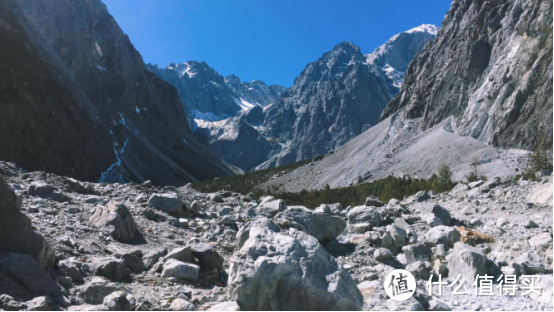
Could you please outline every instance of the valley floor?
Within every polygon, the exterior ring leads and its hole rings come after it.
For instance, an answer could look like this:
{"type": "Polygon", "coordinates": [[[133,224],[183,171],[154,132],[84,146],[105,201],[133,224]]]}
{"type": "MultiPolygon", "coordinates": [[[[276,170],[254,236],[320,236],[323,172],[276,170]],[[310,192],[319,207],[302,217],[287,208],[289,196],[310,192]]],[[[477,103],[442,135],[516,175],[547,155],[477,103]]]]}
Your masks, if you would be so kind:
{"type": "MultiPolygon", "coordinates": [[[[47,270],[49,277],[68,290],[65,295],[35,298],[40,294],[32,290],[34,281],[22,279],[23,273],[0,268],[0,307],[5,310],[32,309],[89,310],[207,310],[258,309],[319,308],[315,303],[331,297],[330,309],[397,310],[552,310],[552,255],[552,177],[543,177],[541,182],[507,180],[502,182],[496,180],[456,186],[452,191],[439,194],[423,192],[385,204],[370,198],[365,206],[345,207],[330,203],[312,211],[298,206],[286,206],[281,200],[268,197],[257,199],[233,192],[201,193],[188,186],[159,188],[148,184],[104,184],[86,183],[42,172],[23,173],[3,164],[6,182],[22,199],[21,211],[30,218],[34,229],[46,239],[56,252],[56,266],[47,270]],[[525,274],[540,278],[541,296],[522,295],[520,290],[516,297],[498,296],[452,295],[452,289],[444,287],[441,296],[427,294],[425,284],[430,275],[440,273],[449,284],[454,280],[447,271],[467,274],[510,275],[518,275],[518,285],[525,274]],[[385,293],[384,277],[398,267],[410,271],[418,280],[417,292],[411,299],[401,302],[391,300],[385,293]],[[295,295],[281,293],[289,287],[303,296],[303,301],[295,301],[295,295]],[[54,187],[48,192],[36,191],[47,186],[54,187]],[[485,261],[467,260],[466,254],[485,261]],[[485,234],[481,240],[476,232],[485,234]]],[[[1,252],[0,264],[11,256],[9,252],[1,252]]],[[[472,282],[467,282],[468,289],[473,292],[472,282]]]]}

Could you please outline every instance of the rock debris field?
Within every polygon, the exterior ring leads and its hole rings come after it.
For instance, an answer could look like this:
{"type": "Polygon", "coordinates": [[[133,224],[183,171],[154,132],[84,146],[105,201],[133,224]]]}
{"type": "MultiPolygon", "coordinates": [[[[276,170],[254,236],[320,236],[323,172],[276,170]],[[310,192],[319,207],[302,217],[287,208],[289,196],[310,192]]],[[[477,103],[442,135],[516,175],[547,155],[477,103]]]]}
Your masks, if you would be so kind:
{"type": "Polygon", "coordinates": [[[311,210],[301,206],[287,206],[282,200],[271,197],[260,198],[224,191],[208,194],[198,192],[189,186],[157,188],[150,183],[100,184],[83,182],[42,172],[25,172],[8,163],[0,163],[0,307],[4,310],[179,310],[521,310],[552,310],[552,255],[552,175],[542,176],[538,182],[493,179],[458,185],[451,191],[440,194],[420,192],[402,199],[393,199],[386,203],[370,197],[363,206],[347,207],[331,203],[311,210]],[[395,269],[406,269],[417,279],[417,287],[411,299],[400,302],[390,299],[385,292],[384,278],[395,269]],[[474,295],[473,278],[486,275],[494,277],[492,297],[474,295]],[[501,276],[517,276],[515,296],[499,295],[497,279],[501,276]],[[472,294],[456,295],[450,286],[458,275],[468,280],[465,285],[472,294]],[[437,283],[439,273],[444,283],[440,296],[436,284],[431,295],[425,287],[429,279],[437,283]],[[523,294],[524,278],[540,288],[540,294],[523,294]]]}

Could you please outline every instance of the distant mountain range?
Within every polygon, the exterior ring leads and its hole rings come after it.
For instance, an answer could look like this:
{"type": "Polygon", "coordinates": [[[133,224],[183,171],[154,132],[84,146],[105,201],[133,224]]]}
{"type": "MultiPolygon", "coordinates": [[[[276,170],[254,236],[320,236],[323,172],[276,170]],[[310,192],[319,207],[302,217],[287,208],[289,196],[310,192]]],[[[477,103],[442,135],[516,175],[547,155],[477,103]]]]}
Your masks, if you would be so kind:
{"type": "Polygon", "coordinates": [[[195,122],[191,126],[195,132],[195,136],[221,158],[246,171],[282,165],[314,157],[334,150],[377,123],[382,111],[399,89],[405,71],[413,56],[435,37],[438,28],[432,25],[423,25],[394,36],[371,54],[365,55],[354,44],[346,42],[339,44],[316,61],[306,66],[289,90],[281,86],[267,86],[262,81],[256,80],[250,83],[242,82],[235,76],[223,77],[205,63],[191,61],[177,65],[173,64],[163,69],[148,63],[147,68],[176,87],[190,116],[195,122]]]}

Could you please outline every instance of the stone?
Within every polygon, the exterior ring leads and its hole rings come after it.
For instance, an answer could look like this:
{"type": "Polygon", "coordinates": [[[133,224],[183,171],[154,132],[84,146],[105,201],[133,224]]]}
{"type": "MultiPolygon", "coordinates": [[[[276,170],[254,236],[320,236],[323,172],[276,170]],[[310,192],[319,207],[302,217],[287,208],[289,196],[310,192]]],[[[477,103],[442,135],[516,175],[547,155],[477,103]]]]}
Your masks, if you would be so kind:
{"type": "Polygon", "coordinates": [[[196,243],[190,245],[191,250],[192,254],[198,261],[201,267],[207,269],[220,268],[223,266],[224,260],[222,256],[216,251],[214,247],[208,244],[204,243],[196,243]]]}
{"type": "Polygon", "coordinates": [[[191,311],[195,310],[195,308],[194,304],[191,303],[186,300],[179,298],[178,298],[174,300],[173,301],[169,307],[169,310],[176,311],[191,311]]]}
{"type": "Polygon", "coordinates": [[[219,216],[225,216],[232,212],[233,212],[233,208],[229,206],[224,206],[226,207],[221,207],[219,210],[219,216]]]}
{"type": "Polygon", "coordinates": [[[452,311],[451,307],[445,302],[434,297],[429,301],[429,308],[426,310],[431,311],[452,311]]]}
{"type": "Polygon", "coordinates": [[[104,278],[98,277],[93,277],[91,281],[88,283],[79,287],[77,290],[77,294],[85,303],[92,304],[102,304],[106,296],[116,291],[121,290],[120,286],[114,283],[108,283],[104,278]]]}
{"type": "Polygon", "coordinates": [[[192,251],[190,246],[185,246],[187,247],[182,247],[176,248],[172,250],[163,258],[161,262],[164,262],[169,259],[173,259],[189,263],[194,263],[194,261],[192,251]]]}
{"type": "Polygon", "coordinates": [[[66,294],[67,292],[63,287],[50,278],[50,275],[43,270],[31,256],[25,254],[11,253],[0,261],[0,270],[4,271],[13,278],[17,280],[27,287],[30,291],[36,295],[42,295],[57,296],[66,294]]]}
{"type": "Polygon", "coordinates": [[[210,311],[240,311],[240,307],[238,305],[235,301],[227,301],[225,302],[217,303],[207,310],[210,311]]]}
{"type": "Polygon", "coordinates": [[[167,194],[163,193],[161,194],[154,194],[149,198],[148,203],[151,206],[156,209],[167,213],[176,217],[181,216],[182,212],[183,201],[179,195],[175,193],[171,193],[167,194]]]}
{"type": "Polygon", "coordinates": [[[240,228],[236,235],[237,244],[239,248],[242,248],[243,244],[249,239],[250,235],[250,228],[266,228],[270,231],[276,232],[280,231],[279,227],[271,220],[262,216],[258,216],[248,222],[240,228]]]}
{"type": "Polygon", "coordinates": [[[534,189],[527,198],[527,202],[540,207],[545,207],[549,206],[552,207],[553,203],[553,183],[551,182],[540,186],[534,189]]]}
{"type": "Polygon", "coordinates": [[[536,286],[541,287],[540,295],[533,292],[530,293],[529,296],[538,302],[546,304],[551,306],[553,302],[553,279],[554,279],[552,275],[537,275],[536,286]]]}
{"type": "Polygon", "coordinates": [[[393,254],[392,253],[389,249],[385,248],[379,248],[375,250],[373,255],[374,255],[375,260],[382,262],[387,261],[393,258],[393,254]]]}
{"type": "Polygon", "coordinates": [[[138,257],[134,255],[130,254],[126,254],[122,256],[122,259],[127,268],[128,268],[134,272],[140,273],[146,270],[146,268],[142,260],[138,257]]]}
{"type": "Polygon", "coordinates": [[[55,263],[55,252],[50,246],[44,238],[33,230],[30,219],[21,212],[21,198],[16,195],[8,186],[0,176],[0,250],[9,251],[30,255],[42,269],[53,267],[55,263]]]}
{"type": "Polygon", "coordinates": [[[280,229],[272,230],[259,220],[248,227],[248,238],[239,250],[235,252],[230,262],[229,273],[229,293],[230,299],[236,301],[241,310],[360,310],[363,305],[363,297],[349,273],[340,265],[336,261],[314,237],[296,229],[289,229],[282,233],[280,229]]]}
{"type": "Polygon", "coordinates": [[[380,199],[375,196],[370,196],[366,198],[364,206],[380,207],[384,206],[384,204],[380,199]]]}
{"type": "Polygon", "coordinates": [[[102,306],[100,309],[102,311],[133,311],[133,308],[127,298],[125,293],[122,291],[115,291],[104,298],[102,306]]]}
{"type": "Polygon", "coordinates": [[[52,302],[49,297],[45,296],[40,296],[26,302],[25,303],[26,306],[28,311],[50,311],[52,310],[51,306],[52,302]]]}
{"type": "Polygon", "coordinates": [[[62,272],[73,280],[80,280],[82,279],[81,270],[81,263],[79,262],[74,258],[68,258],[70,259],[61,260],[58,262],[58,266],[62,272]]]}
{"type": "Polygon", "coordinates": [[[471,284],[477,275],[483,275],[487,272],[486,268],[487,258],[485,254],[479,249],[460,242],[456,242],[451,252],[446,258],[448,262],[447,267],[449,271],[449,277],[454,278],[454,279],[460,274],[466,281],[471,284]]]}
{"type": "Polygon", "coordinates": [[[533,247],[533,248],[537,250],[541,250],[548,249],[549,246],[552,246],[552,235],[549,233],[543,233],[538,235],[537,235],[529,239],[529,245],[533,247]]]}
{"type": "Polygon", "coordinates": [[[165,262],[163,266],[162,277],[168,278],[172,277],[184,280],[190,282],[195,282],[198,278],[200,267],[194,264],[188,263],[173,259],[170,259],[165,262]]]}
{"type": "Polygon", "coordinates": [[[484,184],[485,182],[486,181],[479,180],[477,181],[473,181],[475,182],[468,183],[468,185],[471,189],[476,188],[484,184]]]}
{"type": "Polygon", "coordinates": [[[65,184],[73,191],[77,193],[84,194],[86,193],[86,188],[84,184],[79,181],[72,178],[68,178],[64,180],[64,184],[65,184]]]}
{"type": "Polygon", "coordinates": [[[366,206],[356,206],[349,211],[347,215],[348,221],[350,224],[357,223],[362,223],[366,222],[371,224],[373,226],[377,226],[381,225],[382,220],[379,212],[374,208],[366,206]]]}
{"type": "Polygon", "coordinates": [[[116,240],[125,243],[130,243],[134,241],[138,234],[137,226],[127,207],[121,203],[111,202],[106,206],[99,206],[95,208],[95,212],[89,219],[90,223],[99,228],[107,227],[109,230],[110,236],[116,240]]]}
{"type": "Polygon", "coordinates": [[[416,280],[421,279],[427,281],[429,278],[431,274],[432,268],[430,262],[426,261],[418,261],[411,263],[406,266],[405,270],[409,272],[413,275],[416,280]]]}
{"type": "Polygon", "coordinates": [[[430,229],[427,233],[425,239],[425,243],[429,246],[435,246],[439,244],[443,244],[449,246],[451,246],[457,242],[459,242],[461,237],[460,233],[456,229],[452,227],[444,226],[437,226],[430,229]]]}
{"type": "Polygon", "coordinates": [[[321,213],[331,214],[333,213],[331,207],[329,205],[325,204],[321,204],[321,205],[317,207],[314,211],[314,212],[321,213]]]}
{"type": "Polygon", "coordinates": [[[223,199],[217,194],[210,194],[209,197],[212,202],[217,203],[223,203],[223,199]]]}
{"type": "Polygon", "coordinates": [[[428,194],[424,191],[420,191],[415,194],[414,195],[414,199],[418,202],[423,202],[429,200],[430,198],[429,194],[428,194]]]}
{"type": "Polygon", "coordinates": [[[533,274],[542,273],[545,271],[544,264],[543,264],[541,256],[534,252],[532,252],[526,251],[528,252],[524,252],[518,257],[518,261],[521,265],[525,272],[525,274],[533,274]]]}
{"type": "Polygon", "coordinates": [[[467,192],[470,188],[465,184],[462,183],[458,183],[450,192],[451,195],[457,197],[465,197],[467,193],[467,192]]]}
{"type": "Polygon", "coordinates": [[[197,201],[193,201],[191,204],[189,209],[190,213],[194,215],[198,215],[202,209],[202,208],[201,204],[197,201]]]}
{"type": "Polygon", "coordinates": [[[303,231],[315,237],[319,241],[324,244],[335,239],[343,232],[347,225],[343,218],[323,212],[314,212],[302,206],[291,206],[286,210],[276,215],[274,219],[275,221],[280,227],[285,228],[293,227],[303,231]]]}
{"type": "Polygon", "coordinates": [[[92,272],[97,276],[102,276],[107,278],[113,281],[119,282],[124,280],[128,278],[129,274],[126,265],[122,259],[112,258],[97,258],[88,264],[92,272]]]}
{"type": "Polygon", "coordinates": [[[437,204],[435,204],[432,209],[432,213],[438,218],[442,221],[443,225],[449,226],[450,224],[451,226],[451,217],[450,212],[441,206],[437,204]]]}
{"type": "Polygon", "coordinates": [[[41,198],[47,199],[51,199],[58,202],[66,202],[70,200],[68,196],[62,193],[57,190],[52,186],[42,182],[32,182],[28,189],[28,194],[32,196],[37,196],[41,198]]]}
{"type": "Polygon", "coordinates": [[[264,216],[268,218],[272,218],[280,212],[284,211],[287,207],[285,202],[280,199],[276,199],[272,196],[268,196],[261,199],[260,203],[256,209],[256,214],[264,216]]]}
{"type": "Polygon", "coordinates": [[[387,230],[390,234],[393,240],[394,244],[395,247],[399,247],[400,248],[406,245],[407,245],[407,235],[406,230],[396,225],[392,224],[387,226],[387,230]]]}
{"type": "Polygon", "coordinates": [[[405,255],[407,264],[409,264],[418,261],[426,261],[430,262],[432,255],[432,250],[425,244],[421,243],[417,244],[405,246],[402,249],[405,255]]]}

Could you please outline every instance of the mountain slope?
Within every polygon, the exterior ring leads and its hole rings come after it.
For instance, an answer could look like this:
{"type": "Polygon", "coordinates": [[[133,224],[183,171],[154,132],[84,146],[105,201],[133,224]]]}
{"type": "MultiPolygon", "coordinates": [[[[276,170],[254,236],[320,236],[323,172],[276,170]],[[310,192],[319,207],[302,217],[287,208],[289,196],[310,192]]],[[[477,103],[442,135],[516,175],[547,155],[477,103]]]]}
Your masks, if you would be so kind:
{"type": "Polygon", "coordinates": [[[0,136],[6,139],[0,152],[0,159],[11,161],[31,170],[43,170],[91,181],[117,182],[150,180],[161,185],[170,184],[179,185],[192,181],[232,174],[231,169],[193,140],[183,111],[182,104],[175,89],[145,69],[141,57],[99,0],[78,1],[24,0],[2,2],[1,11],[5,22],[0,26],[5,48],[0,55],[6,90],[1,106],[3,121],[0,127],[0,136]]]}
{"type": "Polygon", "coordinates": [[[438,29],[432,25],[423,25],[394,36],[372,53],[364,56],[358,47],[350,43],[342,43],[313,63],[309,64],[295,81],[293,86],[281,98],[278,102],[267,109],[266,116],[262,129],[267,137],[280,142],[281,148],[267,161],[258,167],[264,168],[287,164],[325,154],[343,145],[364,131],[378,123],[380,115],[389,101],[398,91],[402,83],[403,74],[414,55],[433,39],[438,29]]]}
{"type": "Polygon", "coordinates": [[[454,1],[436,38],[419,53],[409,65],[401,92],[389,103],[381,118],[381,122],[312,166],[305,166],[271,181],[267,186],[283,186],[286,190],[298,191],[303,189],[344,186],[385,177],[391,174],[411,174],[426,178],[438,171],[442,164],[448,164],[455,174],[454,179],[462,179],[471,169],[470,165],[476,161],[479,172],[491,178],[513,176],[525,169],[529,152],[521,148],[532,148],[540,131],[552,132],[552,2],[527,0],[486,2],[474,1],[454,1]],[[512,147],[503,149],[495,146],[512,147]]]}
{"type": "Polygon", "coordinates": [[[514,1],[479,1],[464,0],[453,2],[436,39],[417,55],[407,71],[404,84],[401,91],[391,102],[383,113],[382,120],[405,107],[403,115],[407,118],[422,118],[423,128],[430,128],[453,114],[458,134],[472,137],[494,146],[533,149],[539,132],[552,133],[552,2],[536,0],[514,1]]]}

